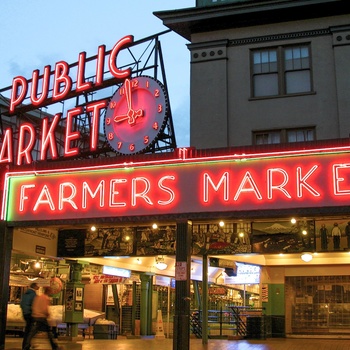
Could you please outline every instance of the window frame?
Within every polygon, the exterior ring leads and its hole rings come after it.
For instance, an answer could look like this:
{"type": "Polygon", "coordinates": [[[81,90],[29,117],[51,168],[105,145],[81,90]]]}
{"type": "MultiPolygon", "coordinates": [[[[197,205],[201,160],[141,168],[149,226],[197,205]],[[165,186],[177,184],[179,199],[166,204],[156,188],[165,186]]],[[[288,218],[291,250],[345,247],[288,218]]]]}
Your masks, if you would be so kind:
{"type": "Polygon", "coordinates": [[[291,96],[302,95],[314,94],[313,81],[311,42],[303,42],[299,43],[284,45],[277,45],[273,46],[250,49],[250,70],[251,74],[250,78],[251,84],[251,99],[262,99],[282,97],[287,97],[291,96]],[[254,54],[260,52],[260,53],[270,51],[274,51],[272,50],[276,51],[277,61],[276,65],[277,67],[277,95],[267,95],[255,96],[255,77],[260,76],[266,76],[273,73],[272,72],[262,73],[258,73],[254,72],[254,54]],[[310,91],[287,93],[286,78],[286,74],[293,71],[298,72],[309,71],[310,85],[310,91]],[[286,65],[285,54],[285,50],[288,49],[298,48],[300,49],[307,46],[308,52],[309,68],[302,68],[293,70],[287,69],[286,65]]]}
{"type": "Polygon", "coordinates": [[[286,143],[303,142],[316,141],[316,127],[314,126],[307,126],[305,127],[294,127],[277,129],[257,130],[253,130],[252,133],[252,144],[255,145],[264,145],[281,144],[286,143]],[[304,133],[312,132],[313,138],[313,140],[293,141],[288,141],[288,132],[300,132],[300,131],[304,133]],[[278,131],[280,135],[280,142],[278,143],[257,143],[257,137],[260,135],[276,134],[278,131]]]}

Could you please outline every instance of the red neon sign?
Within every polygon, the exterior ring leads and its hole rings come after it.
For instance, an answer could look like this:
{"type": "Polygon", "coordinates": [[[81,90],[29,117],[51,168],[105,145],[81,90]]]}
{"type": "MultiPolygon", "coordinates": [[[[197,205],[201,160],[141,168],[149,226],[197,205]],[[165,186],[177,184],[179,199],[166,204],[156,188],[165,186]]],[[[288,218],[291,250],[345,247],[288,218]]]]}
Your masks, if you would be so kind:
{"type": "MultiPolygon", "coordinates": [[[[29,123],[20,124],[18,128],[19,141],[14,143],[12,128],[8,128],[3,131],[3,138],[0,147],[0,164],[11,163],[18,165],[33,163],[32,155],[34,150],[39,152],[39,160],[45,160],[49,158],[53,160],[58,158],[58,147],[59,143],[56,137],[64,132],[64,138],[63,157],[72,157],[78,155],[80,151],[75,145],[81,136],[79,131],[75,131],[76,120],[82,113],[88,113],[91,119],[89,152],[97,151],[99,132],[99,118],[101,110],[107,107],[107,100],[89,102],[84,107],[80,106],[67,111],[65,116],[58,112],[51,120],[44,118],[39,132],[29,123]],[[57,130],[60,125],[61,130],[57,130]]],[[[98,49],[98,53],[96,57],[96,72],[94,81],[85,81],[86,52],[82,52],[78,55],[76,85],[70,75],[70,66],[64,61],[57,62],[53,71],[49,65],[45,67],[42,76],[38,70],[33,70],[32,79],[28,80],[22,76],[18,76],[13,79],[9,109],[9,114],[14,114],[28,96],[31,103],[25,106],[34,106],[38,108],[47,104],[61,101],[102,85],[104,81],[104,69],[106,54],[105,46],[101,45],[98,49]],[[41,91],[38,90],[41,85],[41,91]]],[[[118,53],[133,43],[133,36],[129,35],[124,37],[117,42],[110,52],[108,62],[109,71],[116,78],[121,80],[130,76],[132,69],[118,69],[117,64],[118,53]]]]}
{"type": "MultiPolygon", "coordinates": [[[[39,70],[33,70],[31,82],[22,76],[18,76],[13,79],[9,109],[9,114],[14,114],[16,110],[23,102],[29,93],[30,103],[38,108],[48,103],[51,98],[53,102],[58,102],[67,98],[69,94],[77,93],[81,93],[90,89],[96,86],[100,86],[103,82],[104,68],[106,52],[104,45],[99,46],[96,62],[95,82],[85,80],[86,53],[82,52],[78,55],[76,83],[75,90],[73,90],[73,80],[70,74],[70,69],[68,63],[64,61],[57,62],[53,71],[51,71],[51,65],[45,66],[43,74],[40,78],[39,70]],[[52,85],[52,96],[49,96],[50,91],[48,87],[52,85]],[[41,86],[41,91],[37,91],[39,86],[41,86]]],[[[117,58],[120,51],[133,43],[133,36],[129,35],[124,37],[118,41],[112,49],[108,61],[108,67],[111,74],[118,79],[124,79],[130,76],[131,72],[130,68],[120,70],[117,66],[117,58]]]]}
{"type": "Polygon", "coordinates": [[[257,210],[263,205],[265,209],[279,209],[347,205],[350,200],[350,170],[349,151],[336,154],[300,154],[296,157],[287,154],[285,158],[264,158],[249,160],[249,156],[243,161],[234,155],[222,159],[212,158],[181,159],[150,163],[131,164],[127,166],[121,164],[85,169],[78,168],[69,172],[69,178],[63,173],[65,169],[59,169],[34,173],[16,174],[8,174],[5,189],[4,218],[9,221],[19,221],[36,220],[43,217],[47,219],[61,219],[105,217],[170,214],[203,212],[257,210]]]}

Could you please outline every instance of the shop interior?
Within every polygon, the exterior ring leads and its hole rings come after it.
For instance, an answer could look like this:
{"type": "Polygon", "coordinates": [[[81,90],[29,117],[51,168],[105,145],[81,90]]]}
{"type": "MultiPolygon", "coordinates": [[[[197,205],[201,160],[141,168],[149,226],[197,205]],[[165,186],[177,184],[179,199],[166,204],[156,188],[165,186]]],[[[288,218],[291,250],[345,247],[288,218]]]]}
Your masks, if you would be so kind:
{"type": "MultiPolygon", "coordinates": [[[[14,230],[14,240],[11,261],[9,302],[8,306],[7,331],[10,335],[20,333],[24,323],[19,307],[20,298],[30,283],[34,281],[43,287],[49,285],[52,289],[53,324],[57,327],[58,335],[65,335],[67,330],[64,320],[64,305],[66,286],[70,279],[72,262],[78,261],[82,266],[81,281],[84,286],[84,296],[83,300],[84,318],[79,328],[79,336],[93,336],[93,326],[101,321],[115,325],[116,333],[123,335],[138,335],[140,331],[139,324],[140,300],[140,275],[145,273],[153,275],[152,288],[152,319],[156,325],[158,309],[163,317],[165,335],[171,337],[175,294],[175,255],[93,256],[75,258],[69,257],[58,257],[48,251],[40,251],[41,241],[46,233],[52,238],[57,250],[58,235],[51,234],[59,231],[56,227],[41,229],[31,227],[27,233],[25,229],[14,230]],[[36,252],[22,239],[24,234],[30,238],[33,234],[37,237],[36,252]]],[[[340,246],[344,248],[335,251],[332,245],[332,236],[328,236],[329,250],[322,251],[318,227],[326,221],[330,230],[334,219],[327,221],[322,220],[314,225],[312,239],[303,240],[312,243],[314,249],[304,249],[297,252],[287,252],[283,251],[271,253],[254,252],[255,241],[248,241],[252,236],[253,225],[241,222],[222,230],[226,235],[234,228],[239,238],[239,232],[245,230],[246,238],[242,237],[236,248],[240,251],[233,254],[225,254],[209,255],[209,259],[220,259],[234,262],[238,270],[241,266],[247,275],[241,275],[241,279],[237,280],[237,269],[233,277],[229,275],[224,267],[208,266],[208,302],[209,318],[214,318],[232,311],[233,306],[262,309],[264,298],[262,294],[264,282],[262,276],[268,270],[292,269],[297,276],[283,276],[284,289],[275,293],[282,294],[285,299],[286,329],[292,334],[319,333],[340,330],[350,325],[350,281],[343,267],[350,259],[346,236],[342,234],[340,246]],[[333,268],[338,265],[339,276],[323,275],[314,276],[309,266],[333,268]],[[244,248],[248,252],[240,252],[244,248]],[[243,246],[250,246],[249,250],[243,246]]],[[[191,311],[200,310],[203,270],[201,255],[191,255],[191,311]]],[[[229,336],[232,332],[221,329],[219,336],[229,336]]],[[[346,219],[337,218],[341,226],[346,225],[346,219]]],[[[219,335],[213,326],[211,336],[219,335]]],[[[199,229],[203,223],[198,223],[194,228],[199,229]]],[[[91,230],[91,226],[84,226],[85,231],[91,230]]],[[[270,244],[271,239],[264,243],[266,247],[270,244]]],[[[194,235],[194,244],[199,242],[194,235]]],[[[217,240],[214,247],[220,247],[217,240]]],[[[211,234],[219,235],[215,230],[211,234]]],[[[110,243],[105,241],[105,248],[110,243]]],[[[86,237],[86,242],[92,238],[86,237]]]]}

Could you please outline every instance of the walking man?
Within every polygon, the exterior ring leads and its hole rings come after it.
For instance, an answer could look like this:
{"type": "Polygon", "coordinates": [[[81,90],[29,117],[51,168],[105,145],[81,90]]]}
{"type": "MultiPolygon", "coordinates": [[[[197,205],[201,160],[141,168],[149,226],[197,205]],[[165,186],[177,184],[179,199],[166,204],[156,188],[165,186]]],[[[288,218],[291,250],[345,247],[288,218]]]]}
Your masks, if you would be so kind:
{"type": "Polygon", "coordinates": [[[49,312],[50,300],[49,296],[50,294],[50,287],[45,287],[42,295],[36,297],[33,302],[32,309],[32,315],[34,320],[34,324],[28,336],[23,350],[29,350],[31,346],[31,340],[39,331],[47,333],[50,343],[52,350],[59,350],[60,348],[54,340],[54,336],[51,331],[51,329],[48,323],[49,312]]]}
{"type": "Polygon", "coordinates": [[[36,292],[39,288],[39,286],[35,283],[31,283],[29,287],[23,296],[21,300],[20,305],[25,322],[25,326],[22,345],[22,349],[24,349],[29,334],[34,322],[33,320],[32,313],[32,306],[34,298],[37,296],[36,292]]]}

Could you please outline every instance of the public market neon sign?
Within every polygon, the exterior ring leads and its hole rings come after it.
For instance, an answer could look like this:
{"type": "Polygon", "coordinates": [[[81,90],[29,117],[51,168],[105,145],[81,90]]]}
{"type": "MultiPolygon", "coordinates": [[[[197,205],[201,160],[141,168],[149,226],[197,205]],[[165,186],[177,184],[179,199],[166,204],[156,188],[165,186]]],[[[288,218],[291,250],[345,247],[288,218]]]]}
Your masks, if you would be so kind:
{"type": "Polygon", "coordinates": [[[321,154],[309,154],[305,151],[297,157],[287,152],[283,158],[279,155],[274,158],[266,155],[258,158],[241,160],[234,155],[220,159],[215,157],[174,159],[126,165],[120,164],[87,168],[78,168],[69,171],[69,179],[63,175],[64,169],[8,174],[6,180],[3,218],[9,221],[29,221],[44,217],[49,220],[122,216],[172,214],[219,211],[259,210],[261,204],[266,209],[278,209],[348,205],[350,198],[350,165],[349,158],[350,150],[327,154],[326,148],[321,154]]]}
{"type": "MultiPolygon", "coordinates": [[[[69,64],[64,61],[57,62],[53,71],[50,65],[45,66],[42,76],[38,70],[33,71],[31,81],[22,76],[17,76],[13,80],[8,114],[13,115],[21,108],[24,100],[29,98],[30,104],[25,106],[33,106],[37,108],[65,100],[102,86],[104,82],[105,63],[107,55],[105,44],[98,47],[94,80],[87,81],[85,77],[85,70],[87,61],[86,52],[81,52],[78,57],[77,66],[77,73],[75,77],[71,78],[69,64]],[[75,85],[72,79],[76,79],[75,85]]],[[[19,136],[16,152],[16,160],[14,154],[13,129],[7,128],[3,133],[3,139],[0,148],[0,164],[7,163],[15,163],[16,165],[29,164],[33,162],[32,154],[39,135],[39,146],[40,160],[46,160],[50,151],[52,160],[58,158],[58,150],[56,136],[56,129],[63,118],[62,113],[56,113],[51,121],[47,118],[43,118],[40,132],[37,134],[33,125],[29,123],[20,124],[18,131],[19,136]]],[[[77,117],[84,113],[89,113],[91,120],[89,147],[90,151],[96,151],[99,137],[99,117],[101,110],[107,106],[107,99],[88,103],[85,107],[80,106],[67,111],[64,129],[64,157],[71,157],[79,154],[79,149],[73,145],[81,138],[80,132],[74,130],[74,125],[77,117]]],[[[110,52],[108,58],[108,68],[113,77],[122,81],[130,76],[132,69],[118,69],[117,64],[118,53],[133,43],[133,36],[129,35],[124,37],[117,42],[110,52]]]]}

